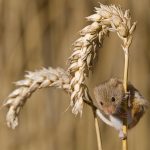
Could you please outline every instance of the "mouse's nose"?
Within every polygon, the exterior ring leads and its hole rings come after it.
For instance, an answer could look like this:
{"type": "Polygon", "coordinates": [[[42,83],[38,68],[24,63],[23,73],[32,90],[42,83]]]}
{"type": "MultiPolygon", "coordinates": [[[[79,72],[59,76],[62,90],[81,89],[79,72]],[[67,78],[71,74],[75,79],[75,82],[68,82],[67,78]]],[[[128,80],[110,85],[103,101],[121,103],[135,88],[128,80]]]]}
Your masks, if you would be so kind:
{"type": "Polygon", "coordinates": [[[106,108],[108,114],[113,114],[115,112],[115,108],[112,106],[107,106],[107,110],[106,108]]]}

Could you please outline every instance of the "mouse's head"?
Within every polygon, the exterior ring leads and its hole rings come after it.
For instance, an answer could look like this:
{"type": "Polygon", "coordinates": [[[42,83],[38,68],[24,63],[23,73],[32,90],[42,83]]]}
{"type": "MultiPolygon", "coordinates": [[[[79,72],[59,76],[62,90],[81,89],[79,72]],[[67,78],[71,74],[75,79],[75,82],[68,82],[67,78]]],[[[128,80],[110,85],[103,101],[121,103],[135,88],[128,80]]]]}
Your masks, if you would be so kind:
{"type": "Polygon", "coordinates": [[[116,78],[111,78],[111,79],[103,83],[96,87],[95,86],[94,93],[98,107],[101,110],[106,114],[110,114],[108,115],[115,114],[117,111],[117,109],[120,105],[123,99],[124,95],[124,89],[122,81],[121,81],[116,78]]]}

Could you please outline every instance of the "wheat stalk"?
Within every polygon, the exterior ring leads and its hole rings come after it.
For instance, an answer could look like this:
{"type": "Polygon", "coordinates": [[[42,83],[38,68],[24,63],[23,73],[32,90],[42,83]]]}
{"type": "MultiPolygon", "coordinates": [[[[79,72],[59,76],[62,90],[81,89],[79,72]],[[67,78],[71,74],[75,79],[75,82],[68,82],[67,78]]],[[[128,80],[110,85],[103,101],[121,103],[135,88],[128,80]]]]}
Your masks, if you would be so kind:
{"type": "MultiPolygon", "coordinates": [[[[92,21],[93,23],[82,29],[80,33],[81,37],[77,40],[75,41],[74,46],[73,53],[69,59],[70,59],[70,64],[69,71],[73,77],[71,82],[71,86],[73,90],[71,98],[71,106],[73,106],[73,113],[77,114],[78,113],[82,114],[83,101],[84,97],[83,92],[86,84],[85,83],[85,79],[88,75],[94,59],[96,55],[96,49],[98,46],[100,47],[103,41],[104,36],[108,34],[110,32],[116,32],[119,37],[123,42],[122,49],[124,50],[125,58],[124,80],[124,87],[126,92],[127,90],[126,85],[127,85],[128,63],[128,50],[130,45],[132,41],[132,34],[135,28],[136,24],[136,22],[135,21],[132,25],[131,23],[131,19],[129,14],[129,10],[126,10],[124,14],[121,8],[120,8],[113,5],[109,6],[104,5],[100,4],[100,8],[95,8],[96,12],[96,13],[88,17],[87,18],[88,21],[92,21]],[[80,105],[75,105],[78,103],[80,98],[80,105]],[[80,94],[78,93],[82,93],[82,95],[80,94]]],[[[122,141],[123,150],[127,150],[127,141],[126,139],[122,141]]],[[[127,130],[126,121],[125,119],[123,129],[124,134],[127,134],[127,130]]]]}
{"type": "MultiPolygon", "coordinates": [[[[121,8],[113,5],[108,6],[100,4],[100,7],[96,7],[94,14],[85,18],[92,23],[84,28],[80,32],[80,37],[73,44],[73,52],[69,59],[69,67],[67,71],[60,68],[55,69],[51,68],[38,70],[34,72],[29,72],[25,75],[25,79],[20,81],[16,82],[16,84],[19,88],[12,92],[5,101],[3,106],[7,106],[9,108],[6,119],[9,127],[15,128],[18,124],[18,117],[20,110],[23,106],[26,101],[31,95],[34,92],[38,89],[47,87],[52,86],[63,89],[69,93],[71,97],[70,104],[72,108],[72,112],[76,115],[78,114],[82,115],[83,104],[84,100],[89,101],[91,100],[85,80],[88,76],[96,56],[98,48],[100,48],[103,42],[104,37],[110,33],[108,32],[116,32],[120,39],[123,41],[122,48],[125,54],[125,59],[127,60],[128,54],[128,50],[130,45],[132,41],[132,34],[136,26],[136,22],[132,23],[131,24],[131,20],[128,9],[124,13],[121,8]]],[[[127,67],[125,67],[124,78],[124,86],[126,91],[127,73],[127,67]]],[[[128,62],[126,60],[125,66],[128,66],[128,62]]]]}

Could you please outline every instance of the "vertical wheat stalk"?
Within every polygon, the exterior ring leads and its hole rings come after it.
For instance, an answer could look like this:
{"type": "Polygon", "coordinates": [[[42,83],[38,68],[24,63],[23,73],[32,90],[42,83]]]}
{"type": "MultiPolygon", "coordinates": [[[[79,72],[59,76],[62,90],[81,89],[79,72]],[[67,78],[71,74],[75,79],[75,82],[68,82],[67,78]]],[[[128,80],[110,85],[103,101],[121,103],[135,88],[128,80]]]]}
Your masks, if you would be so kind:
{"type": "Polygon", "coordinates": [[[102,142],[100,128],[98,121],[98,118],[96,113],[97,107],[93,104],[93,100],[91,98],[89,94],[89,98],[90,102],[86,101],[83,102],[85,102],[89,105],[91,106],[93,113],[94,118],[94,122],[96,134],[97,142],[97,146],[98,150],[102,150],[102,142]]]}
{"type": "MultiPolygon", "coordinates": [[[[127,48],[124,52],[125,63],[124,64],[124,76],[123,83],[125,92],[127,93],[127,87],[128,75],[129,61],[129,53],[127,48]]],[[[122,129],[124,134],[126,135],[126,138],[122,140],[122,150],[128,150],[127,137],[127,118],[124,118],[123,123],[123,129],[122,129]]],[[[127,109],[127,100],[125,103],[126,111],[127,109]]]]}
{"type": "MultiPolygon", "coordinates": [[[[131,35],[134,30],[136,26],[136,22],[135,22],[132,27],[130,31],[129,30],[129,34],[128,36],[124,41],[124,45],[122,45],[122,46],[124,53],[124,71],[123,82],[125,93],[129,92],[127,90],[128,75],[129,63],[129,46],[130,46],[132,41],[132,37],[131,35]]],[[[122,140],[122,150],[128,150],[127,137],[127,119],[126,117],[123,121],[123,129],[122,129],[124,134],[126,135],[126,138],[122,140]]],[[[126,100],[125,103],[126,110],[127,110],[128,100],[126,100]]]]}
{"type": "MultiPolygon", "coordinates": [[[[125,60],[124,65],[124,75],[123,82],[125,93],[127,93],[127,89],[128,75],[129,61],[129,51],[128,47],[126,48],[124,48],[124,62],[125,60]]],[[[128,150],[127,137],[127,118],[124,118],[123,123],[123,129],[122,129],[124,134],[126,135],[126,138],[122,140],[122,150],[128,150]]],[[[127,105],[128,105],[126,100],[125,105],[127,111],[127,105]]]]}
{"type": "Polygon", "coordinates": [[[94,121],[96,133],[97,140],[97,144],[98,150],[102,150],[102,144],[101,135],[100,128],[98,123],[98,119],[95,111],[94,112],[94,121]]]}

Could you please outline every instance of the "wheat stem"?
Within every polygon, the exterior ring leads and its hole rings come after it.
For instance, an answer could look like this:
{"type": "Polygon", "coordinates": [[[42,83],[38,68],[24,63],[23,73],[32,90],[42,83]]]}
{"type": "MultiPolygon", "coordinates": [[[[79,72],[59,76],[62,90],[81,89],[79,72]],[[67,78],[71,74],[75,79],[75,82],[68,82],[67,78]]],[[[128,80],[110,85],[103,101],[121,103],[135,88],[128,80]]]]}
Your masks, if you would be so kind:
{"type": "MultiPolygon", "coordinates": [[[[123,84],[125,92],[126,94],[127,92],[127,87],[128,77],[129,61],[129,48],[132,42],[132,35],[131,35],[133,32],[136,26],[136,22],[134,22],[133,25],[132,24],[130,31],[132,32],[129,32],[128,36],[125,38],[123,40],[124,43],[122,47],[124,52],[124,62],[125,60],[124,65],[124,71],[123,84]]],[[[122,150],[128,150],[127,139],[127,119],[126,117],[123,121],[123,129],[122,129],[125,136],[126,134],[126,138],[122,140],[122,150]]],[[[125,108],[127,111],[127,106],[128,104],[127,99],[124,104],[125,104],[125,108]]]]}
{"type": "Polygon", "coordinates": [[[96,133],[97,143],[98,150],[102,150],[102,145],[101,134],[99,125],[97,116],[96,112],[97,108],[94,104],[92,98],[91,99],[90,95],[88,95],[89,99],[89,101],[84,100],[84,102],[90,106],[91,106],[93,112],[94,120],[95,129],[96,133]]]}
{"type": "Polygon", "coordinates": [[[128,75],[129,61],[129,50],[127,49],[125,49],[124,55],[125,59],[124,70],[124,81],[123,79],[124,83],[123,81],[125,92],[127,92],[127,87],[128,75]]]}
{"type": "Polygon", "coordinates": [[[93,111],[94,115],[94,121],[96,133],[97,141],[98,150],[102,150],[102,146],[101,135],[99,126],[98,121],[98,119],[95,111],[93,111]]]}
{"type": "Polygon", "coordinates": [[[96,113],[97,107],[94,105],[92,100],[90,96],[90,101],[88,101],[84,100],[84,104],[85,103],[92,108],[94,119],[95,130],[96,132],[97,144],[98,150],[102,150],[102,145],[101,134],[99,125],[97,115],[96,113]]]}
{"type": "MultiPolygon", "coordinates": [[[[124,68],[124,81],[123,79],[124,82],[123,83],[125,92],[127,92],[127,87],[128,75],[129,61],[129,54],[128,49],[125,49],[124,54],[125,59],[124,68]]],[[[122,140],[122,150],[128,150],[127,137],[127,119],[124,119],[123,122],[123,129],[122,129],[124,134],[126,135],[126,138],[122,140]]],[[[127,102],[126,100],[125,104],[126,110],[127,108],[127,102]]]]}

